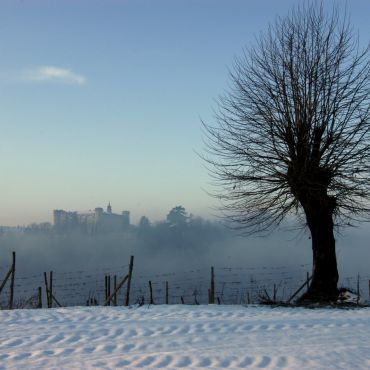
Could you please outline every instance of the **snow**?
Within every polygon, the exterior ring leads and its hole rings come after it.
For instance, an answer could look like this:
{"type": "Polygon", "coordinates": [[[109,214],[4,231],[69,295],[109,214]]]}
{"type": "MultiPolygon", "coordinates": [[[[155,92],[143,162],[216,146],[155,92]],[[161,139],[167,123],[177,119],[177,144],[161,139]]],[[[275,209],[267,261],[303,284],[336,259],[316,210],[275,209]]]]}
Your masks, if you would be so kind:
{"type": "Polygon", "coordinates": [[[315,309],[256,306],[212,306],[162,305],[135,307],[72,307],[68,308],[0,311],[0,369],[191,369],[370,369],[370,309],[315,309]]]}

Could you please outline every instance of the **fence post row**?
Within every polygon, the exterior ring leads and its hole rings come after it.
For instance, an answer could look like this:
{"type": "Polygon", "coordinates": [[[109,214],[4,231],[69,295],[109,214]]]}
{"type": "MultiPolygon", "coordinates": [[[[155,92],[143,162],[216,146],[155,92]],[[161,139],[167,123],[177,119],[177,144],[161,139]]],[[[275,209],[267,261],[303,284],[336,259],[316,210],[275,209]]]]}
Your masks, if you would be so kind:
{"type": "MultiPolygon", "coordinates": [[[[124,306],[128,306],[130,302],[130,297],[132,277],[133,270],[134,256],[130,256],[128,268],[128,273],[118,284],[117,275],[113,275],[105,274],[105,293],[104,306],[111,305],[117,306],[119,298],[119,291],[123,285],[127,282],[126,291],[124,297],[124,306]]],[[[11,266],[7,272],[3,281],[0,281],[0,295],[9,280],[10,281],[8,308],[13,310],[14,306],[14,299],[16,260],[16,253],[12,251],[12,262],[11,266]]],[[[57,307],[62,307],[59,301],[55,298],[53,290],[53,271],[49,271],[49,275],[44,271],[45,296],[45,300],[47,308],[57,307]]],[[[211,274],[208,291],[208,304],[224,303],[223,294],[223,287],[221,293],[216,298],[215,285],[215,274],[214,267],[211,265],[211,274]]],[[[30,299],[26,301],[26,305],[32,303],[33,307],[38,308],[43,308],[42,285],[37,288],[37,293],[32,295],[30,299]]],[[[312,278],[307,271],[307,275],[302,284],[286,301],[284,298],[284,286],[282,295],[285,302],[289,304],[304,288],[309,289],[312,278]]],[[[281,282],[278,284],[273,283],[273,292],[268,291],[263,286],[262,290],[266,297],[271,302],[277,302],[277,297],[281,282]]],[[[150,305],[154,304],[153,288],[153,284],[150,279],[148,282],[149,294],[148,300],[150,305]]],[[[251,293],[246,289],[242,295],[249,305],[253,300],[253,288],[251,293]]],[[[356,283],[357,304],[360,304],[360,274],[358,274],[356,283]]],[[[169,305],[169,283],[167,279],[165,282],[165,304],[169,305]]],[[[195,304],[199,304],[198,299],[200,293],[202,301],[204,296],[195,289],[193,293],[195,304]]],[[[185,300],[187,296],[181,295],[180,300],[182,304],[185,304],[185,300]]],[[[368,281],[369,298],[370,300],[370,279],[368,281]]],[[[220,281],[223,286],[227,283],[220,281]]],[[[178,290],[178,287],[173,288],[178,290]]],[[[89,298],[92,304],[92,299],[89,298]]],[[[187,301],[188,305],[191,302],[187,301]]],[[[367,294],[362,292],[363,295],[367,294]]]]}

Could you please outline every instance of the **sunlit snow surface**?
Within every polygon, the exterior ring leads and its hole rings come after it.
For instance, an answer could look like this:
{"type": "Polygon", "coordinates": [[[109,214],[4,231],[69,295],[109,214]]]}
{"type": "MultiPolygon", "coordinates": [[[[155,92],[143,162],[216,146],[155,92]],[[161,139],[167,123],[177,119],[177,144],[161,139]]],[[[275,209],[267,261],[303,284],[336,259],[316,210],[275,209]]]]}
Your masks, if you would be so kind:
{"type": "Polygon", "coordinates": [[[106,307],[0,311],[0,369],[196,369],[370,369],[370,309],[318,309],[227,306],[198,306],[172,305],[168,306],[145,306],[138,308],[106,307]]]}

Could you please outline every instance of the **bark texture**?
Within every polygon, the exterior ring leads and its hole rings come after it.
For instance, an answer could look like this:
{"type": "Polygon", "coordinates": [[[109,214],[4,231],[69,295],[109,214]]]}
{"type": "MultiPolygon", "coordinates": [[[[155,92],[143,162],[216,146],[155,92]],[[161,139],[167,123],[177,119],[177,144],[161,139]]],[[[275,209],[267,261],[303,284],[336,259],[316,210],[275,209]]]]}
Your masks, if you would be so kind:
{"type": "Polygon", "coordinates": [[[313,200],[305,203],[304,208],[306,215],[308,226],[311,233],[313,257],[313,275],[311,284],[307,292],[301,297],[300,301],[310,301],[321,302],[336,301],[338,294],[337,284],[338,282],[338,275],[334,233],[333,214],[335,207],[335,199],[327,195],[319,201],[313,200]]]}

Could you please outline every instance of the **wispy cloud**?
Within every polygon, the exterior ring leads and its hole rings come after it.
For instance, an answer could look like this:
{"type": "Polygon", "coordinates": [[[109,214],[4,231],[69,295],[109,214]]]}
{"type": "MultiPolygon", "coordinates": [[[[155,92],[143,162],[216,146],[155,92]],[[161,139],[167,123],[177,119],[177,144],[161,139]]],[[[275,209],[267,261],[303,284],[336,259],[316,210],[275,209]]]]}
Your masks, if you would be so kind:
{"type": "Polygon", "coordinates": [[[77,85],[82,85],[86,83],[86,78],[81,75],[76,73],[69,69],[65,69],[53,66],[41,66],[39,67],[25,70],[22,75],[23,79],[30,81],[47,82],[57,82],[66,84],[77,85]]]}

